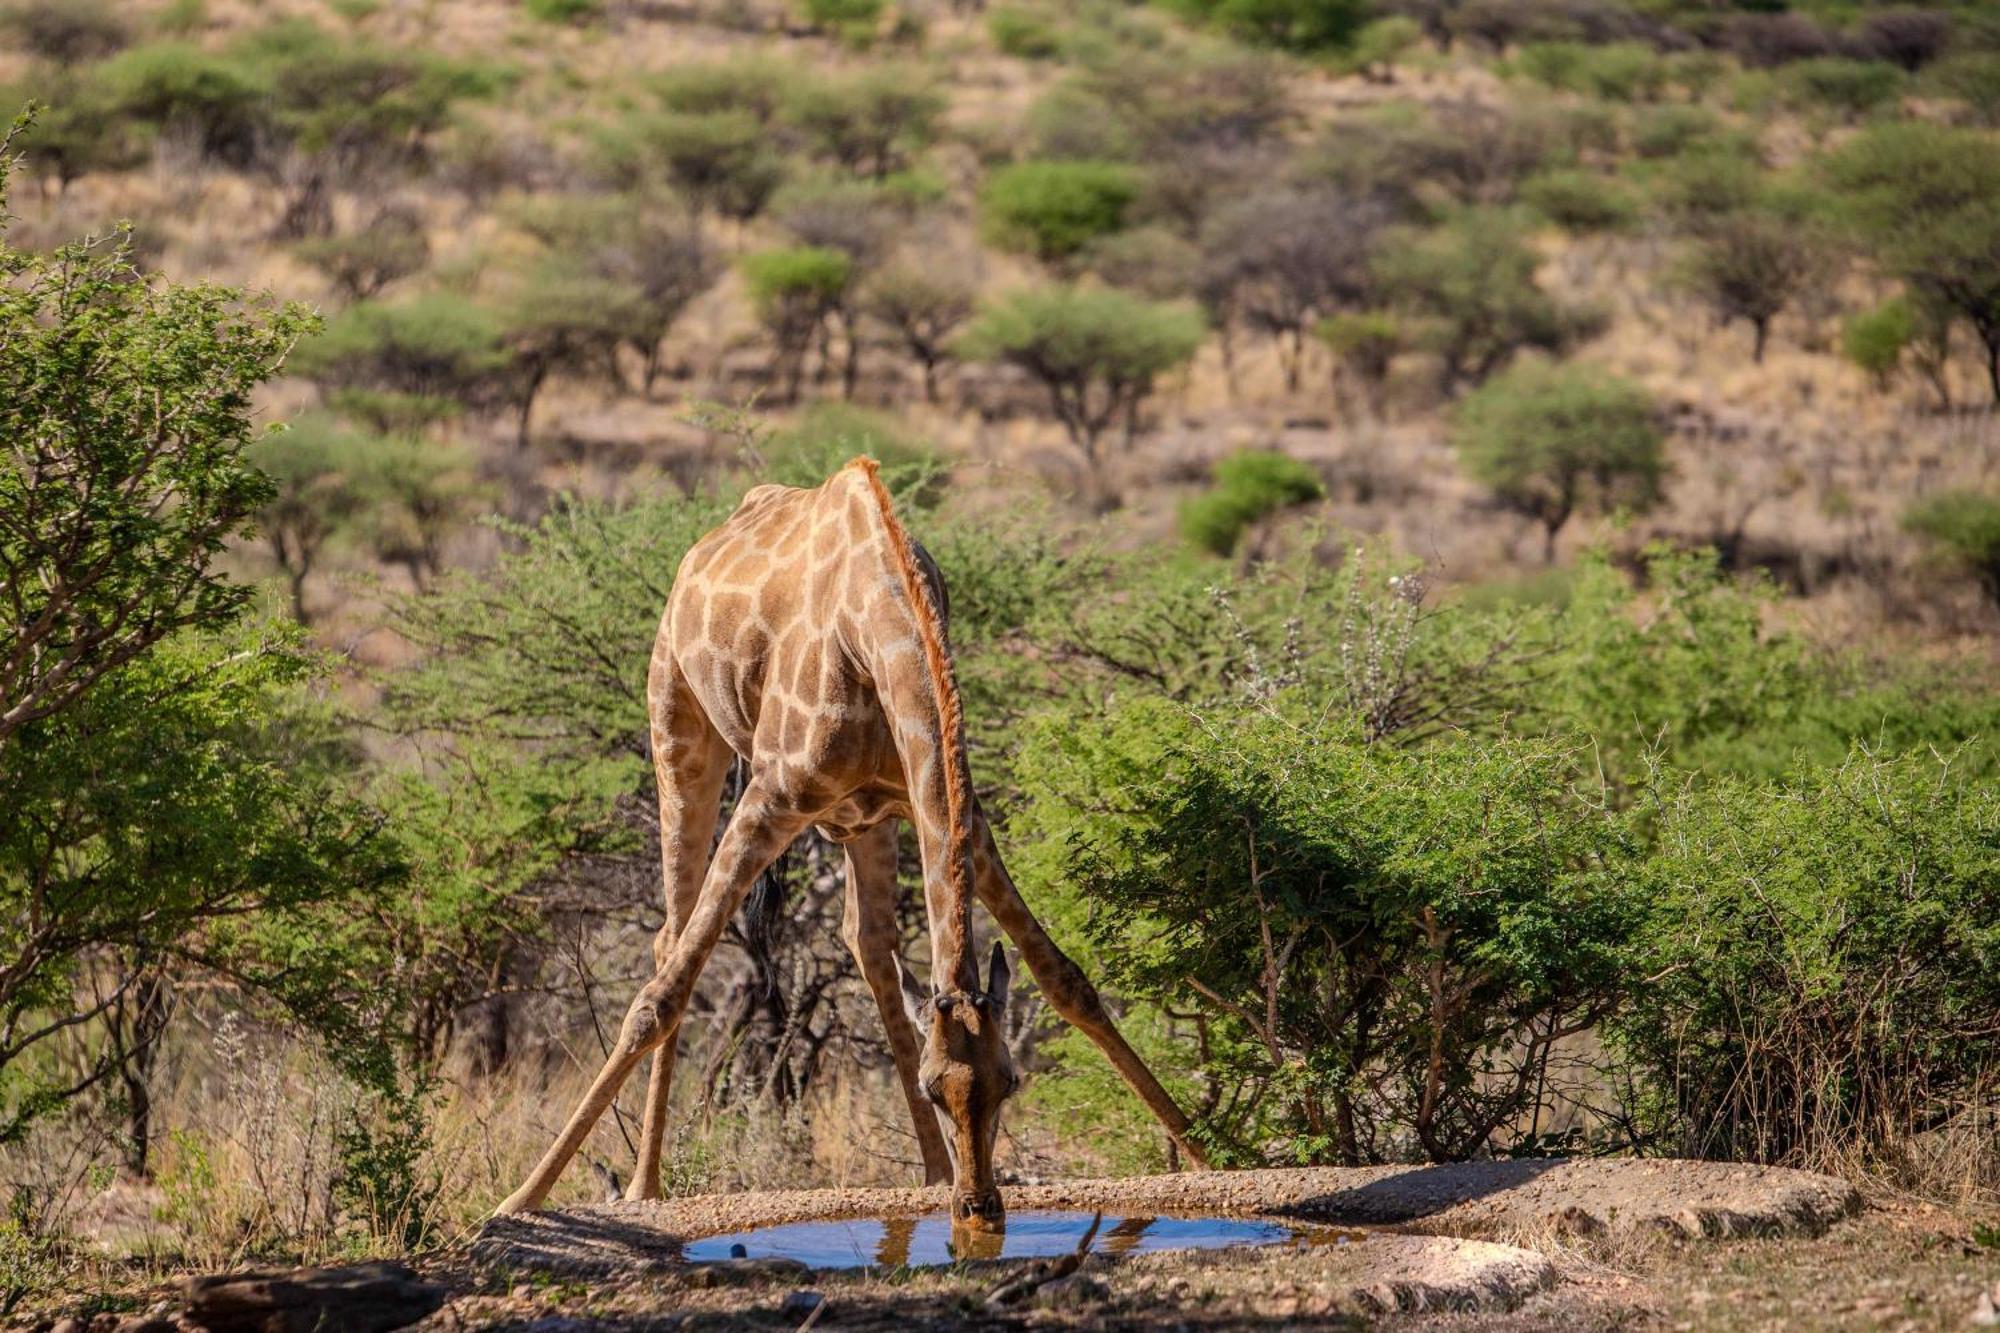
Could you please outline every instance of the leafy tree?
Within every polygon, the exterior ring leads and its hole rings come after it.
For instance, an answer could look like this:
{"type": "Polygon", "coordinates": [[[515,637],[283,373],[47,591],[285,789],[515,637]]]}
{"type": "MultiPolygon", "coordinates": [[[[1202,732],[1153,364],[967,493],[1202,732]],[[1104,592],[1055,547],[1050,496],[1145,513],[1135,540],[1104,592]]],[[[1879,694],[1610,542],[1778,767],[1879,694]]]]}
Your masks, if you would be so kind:
{"type": "Polygon", "coordinates": [[[1521,183],[1522,202],[1566,231],[1579,234],[1620,231],[1631,224],[1638,212],[1636,203],[1616,180],[1576,169],[1556,169],[1538,173],[1521,183]]]}
{"type": "Polygon", "coordinates": [[[1016,365],[1039,381],[1049,395],[1053,411],[1084,456],[1097,501],[1111,500],[1104,476],[1100,444],[1105,431],[1122,420],[1128,444],[1136,429],[1139,409],[1159,376],[1191,359],[1205,332],[1199,315],[1183,306],[1147,302],[1118,292],[1064,286],[1024,291],[984,311],[961,340],[961,351],[973,358],[1016,365]]]}
{"type": "Polygon", "coordinates": [[[430,260],[430,242],[421,218],[413,210],[389,206],[378,211],[366,227],[345,236],[327,237],[301,243],[296,252],[301,259],[319,269],[350,302],[372,299],[388,286],[423,270],[430,260]]]}
{"type": "Polygon", "coordinates": [[[1350,54],[1354,65],[1371,81],[1393,84],[1395,65],[1411,50],[1420,44],[1424,35],[1422,27],[1415,19],[1401,15],[1389,15],[1370,22],[1355,35],[1350,54]]]}
{"type": "Polygon", "coordinates": [[[1930,541],[1977,578],[1987,596],[2000,606],[2000,499],[1980,491],[1956,490],[1932,495],[1912,506],[1903,516],[1904,527],[1930,541]]]}
{"type": "Polygon", "coordinates": [[[744,257],[742,265],[757,315],[773,338],[775,369],[782,376],[783,391],[788,401],[797,399],[806,353],[836,308],[845,300],[853,275],[852,261],[842,252],[814,247],[797,247],[761,252],[744,257]]]}
{"type": "Polygon", "coordinates": [[[1768,191],[1763,199],[1749,207],[1722,213],[1700,222],[1694,229],[1691,249],[1683,262],[1682,279],[1727,321],[1742,319],[1752,324],[1754,362],[1761,364],[1766,353],[1771,322],[1804,290],[1818,282],[1828,271],[1828,247],[1811,202],[1768,191]]]}
{"type": "Polygon", "coordinates": [[[1307,464],[1275,451],[1245,450],[1218,461],[1213,468],[1214,488],[1181,504],[1178,519],[1182,535],[1195,546],[1215,555],[1228,556],[1235,550],[1243,532],[1270,515],[1288,507],[1324,498],[1325,488],[1318,474],[1307,464]]]}
{"type": "Polygon", "coordinates": [[[616,380],[616,348],[639,328],[656,326],[642,294],[626,284],[597,272],[573,254],[548,255],[517,273],[497,312],[500,338],[508,353],[505,379],[515,411],[517,448],[529,446],[532,408],[551,374],[594,374],[616,380]]]}
{"type": "Polygon", "coordinates": [[[1036,733],[1035,799],[1099,813],[1074,830],[1061,872],[1090,911],[1087,929],[1109,975],[1127,991],[1172,1011],[1199,1015],[1203,1130],[1221,1145],[1273,1144],[1278,1161],[1364,1163],[1415,1152],[1433,1161],[1458,1160],[1534,1140],[1553,1043],[1603,1020],[1617,1005],[1632,915],[1620,828],[1569,788],[1579,756],[1548,742],[1450,740],[1416,750],[1362,742],[1336,726],[1316,725],[1311,690],[1193,711],[1137,699],[1082,725],[1068,719],[1036,733]]]}
{"type": "Polygon", "coordinates": [[[664,201],[637,194],[597,198],[565,196],[538,202],[517,215],[522,224],[551,250],[568,256],[588,273],[622,289],[624,295],[612,308],[629,321],[619,340],[637,354],[644,366],[637,390],[650,397],[657,378],[665,338],[689,306],[717,282],[723,269],[697,225],[681,221],[664,201]]]}
{"type": "Polygon", "coordinates": [[[1453,427],[1454,444],[1468,473],[1493,490],[1502,503],[1542,523],[1545,535],[1544,560],[1553,562],[1557,535],[1572,515],[1587,505],[1645,508],[1658,501],[1663,470],[1662,433],[1654,404],[1639,387],[1591,368],[1526,364],[1501,375],[1471,394],[1460,404],[1453,427]]]}
{"type": "Polygon", "coordinates": [[[370,389],[481,405],[490,398],[508,362],[500,321],[493,312],[465,298],[439,293],[386,302],[370,301],[353,305],[329,321],[323,332],[300,347],[294,368],[335,389],[370,389]]]}
{"type": "Polygon", "coordinates": [[[53,177],[59,191],[86,174],[130,168],[143,159],[148,140],[142,130],[124,115],[100,78],[66,69],[35,69],[11,90],[0,90],[0,106],[19,106],[32,102],[36,104],[35,122],[27,140],[26,165],[41,171],[44,182],[53,177]]]}
{"type": "Polygon", "coordinates": [[[153,43],[129,48],[97,67],[95,75],[117,113],[144,127],[150,135],[170,131],[187,135],[206,157],[237,167],[248,167],[265,144],[264,81],[235,59],[178,41],[153,43]]]}
{"type": "Polygon", "coordinates": [[[785,163],[769,146],[767,128],[749,113],[734,111],[645,113],[597,130],[592,137],[593,153],[599,172],[622,189],[637,189],[661,182],[671,187],[697,214],[709,211],[740,222],[759,216],[784,179],[785,163]]]}
{"type": "Polygon", "coordinates": [[[2000,401],[2000,145],[1980,133],[1920,123],[1873,127],[1831,152],[1822,169],[1848,206],[1855,229],[1876,261],[1921,300],[1951,311],[1971,325],[1984,347],[1986,367],[1996,401],[2000,401]]]}
{"type": "Polygon", "coordinates": [[[980,195],[982,226],[989,241],[1004,248],[1027,252],[1047,262],[1070,257],[1093,239],[1120,229],[1138,192],[1138,178],[1132,169],[1115,163],[1030,161],[1003,168],[990,177],[980,195]]]}
{"type": "Polygon", "coordinates": [[[863,311],[889,329],[921,368],[925,401],[938,402],[938,367],[948,359],[952,337],[972,315],[976,301],[970,283],[958,274],[908,261],[885,268],[868,279],[861,295],[863,311]]]}
{"type": "Polygon", "coordinates": [[[783,105],[785,123],[804,140],[807,151],[848,171],[878,181],[906,167],[911,157],[934,141],[946,99],[914,70],[884,67],[848,76],[818,78],[800,83],[783,105]]]}
{"type": "Polygon", "coordinates": [[[1346,49],[1369,18],[1369,7],[1358,0],[1165,0],[1169,7],[1210,23],[1240,41],[1298,52],[1310,52],[1346,49]]]}
{"type": "Polygon", "coordinates": [[[1988,1085],[1997,1042],[1988,1017],[2000,1007],[1994,833],[2000,822],[1994,787],[1958,773],[1952,759],[1926,753],[1881,757],[1858,751],[1842,766],[1796,770],[1774,786],[1733,779],[1661,791],[1657,848],[1635,871],[1647,912],[1633,976],[1645,978],[1612,1026],[1617,1049],[1647,1074],[1652,1098],[1641,1107],[1655,1141],[1678,1153],[1822,1168],[1907,1141],[1950,1122],[1988,1085]]]}
{"type": "Polygon", "coordinates": [[[658,77],[651,85],[663,108],[686,114],[742,113],[766,127],[775,121],[784,105],[787,88],[796,71],[772,61],[751,55],[713,63],[676,65],[658,77]]]}
{"type": "MultiPolygon", "coordinates": [[[[0,466],[0,605],[6,608],[0,662],[0,750],[20,726],[59,713],[104,678],[180,630],[225,625],[240,611],[249,593],[211,569],[215,554],[248,525],[270,494],[269,483],[243,455],[253,437],[249,398],[255,386],[274,374],[311,321],[302,309],[243,303],[237,293],[217,287],[150,284],[135,270],[125,234],[102,243],[79,242],[42,255],[11,249],[0,232],[0,434],[13,442],[0,466]]],[[[0,142],[0,205],[10,160],[0,142]]]]}
{"type": "Polygon", "coordinates": [[[1448,393],[1467,383],[1479,384],[1527,348],[1559,353],[1592,333],[1601,321],[1591,312],[1565,306],[1542,290],[1536,280],[1537,258],[1510,217],[1472,212],[1430,233],[1406,237],[1382,250],[1376,268],[1389,293],[1423,320],[1423,337],[1440,359],[1442,383],[1448,393]]]}
{"type": "Polygon", "coordinates": [[[1849,318],[1843,331],[1842,350],[1847,359],[1871,376],[1879,392],[1885,392],[1901,366],[1905,351],[1915,336],[1915,315],[1909,301],[1897,297],[1870,310],[1857,313],[1849,318]]]}
{"type": "Polygon", "coordinates": [[[286,578],[294,617],[301,625],[310,623],[305,600],[306,582],[318,566],[323,550],[363,512],[364,500],[352,484],[350,475],[358,440],[325,417],[312,416],[293,422],[289,430],[262,438],[250,450],[251,461],[272,480],[274,493],[258,515],[258,525],[270,554],[286,578]]]}
{"type": "Polygon", "coordinates": [[[193,970],[275,1002],[310,1030],[326,1034],[335,1057],[378,1079],[387,1072],[383,1027],[395,1017],[395,997],[383,978],[352,971],[330,934],[314,928],[323,909],[390,888],[400,879],[402,859],[378,816],[353,800],[315,751],[327,742],[299,688],[316,670],[297,644],[281,635],[185,631],[98,680],[65,709],[17,728],[0,755],[0,774],[14,815],[0,832],[0,932],[10,964],[0,976],[0,1139],[14,1139],[28,1122],[103,1081],[130,1052],[115,1043],[85,1055],[80,1073],[53,1077],[44,1044],[80,1035],[106,1015],[150,973],[193,970]]]}
{"type": "MultiPolygon", "coordinates": [[[[8,609],[0,650],[0,783],[10,814],[0,827],[0,1091],[0,1140],[15,1140],[30,1121],[118,1073],[141,1086],[155,1023],[125,1022],[124,1005],[166,968],[194,968],[286,1007],[356,1067],[384,1071],[379,1030],[394,999],[377,977],[364,987],[301,917],[394,881],[400,864],[375,815],[349,798],[298,687],[314,668],[295,641],[238,626],[251,590],[231,584],[213,566],[225,543],[244,532],[274,489],[250,460],[252,395],[310,322],[302,311],[254,304],[225,289],[146,280],[122,239],[71,244],[46,256],[0,247],[0,427],[14,443],[0,463],[0,600],[8,609]],[[72,1061],[50,1059],[51,1046],[80,1039],[96,1024],[112,1038],[72,1061]]],[[[135,1143],[147,1136],[144,1099],[133,1104],[135,1143]]],[[[0,218],[11,156],[0,142],[0,218]]]]}
{"type": "Polygon", "coordinates": [[[1253,194],[1216,215],[1201,236],[1206,263],[1200,282],[1213,312],[1226,311],[1278,342],[1288,392],[1298,391],[1308,334],[1317,323],[1343,306],[1362,303],[1373,281],[1369,263],[1376,236],[1386,219],[1380,207],[1323,187],[1315,190],[1276,190],[1253,194]]]}
{"type": "Polygon", "coordinates": [[[128,21],[106,0],[17,0],[0,9],[0,30],[9,33],[26,49],[41,57],[68,66],[108,57],[126,45],[132,35],[128,21]]]}
{"type": "Polygon", "coordinates": [[[1324,343],[1335,358],[1337,368],[1352,374],[1362,382],[1371,413],[1379,418],[1383,412],[1383,392],[1395,357],[1410,347],[1410,337],[1403,325],[1393,314],[1378,311],[1331,316],[1314,327],[1314,336],[1324,343]]]}

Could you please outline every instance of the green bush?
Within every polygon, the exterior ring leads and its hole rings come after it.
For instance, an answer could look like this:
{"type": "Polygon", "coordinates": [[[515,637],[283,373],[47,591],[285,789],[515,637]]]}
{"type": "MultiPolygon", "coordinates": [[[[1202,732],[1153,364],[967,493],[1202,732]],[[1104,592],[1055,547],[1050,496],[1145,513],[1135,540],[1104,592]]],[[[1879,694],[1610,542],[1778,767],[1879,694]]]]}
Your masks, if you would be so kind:
{"type": "Polygon", "coordinates": [[[603,15],[603,0],[522,0],[523,11],[537,21],[558,24],[594,21],[603,15]]]}
{"type": "Polygon", "coordinates": [[[995,45],[1002,53],[1024,59],[1049,59],[1059,54],[1062,46],[1061,32],[1051,15],[1045,10],[1015,5],[999,5],[990,10],[987,17],[988,31],[995,45]]]}
{"type": "Polygon", "coordinates": [[[816,28],[837,33],[851,39],[860,40],[872,35],[886,8],[886,0],[802,0],[803,13],[808,22],[816,28]]]}
{"type": "Polygon", "coordinates": [[[106,57],[120,49],[131,39],[130,23],[106,0],[13,0],[0,8],[0,30],[11,34],[27,52],[59,64],[72,65],[106,57]]]}
{"type": "Polygon", "coordinates": [[[854,263],[846,253],[822,247],[802,246],[758,252],[744,257],[741,265],[756,314],[772,337],[784,393],[789,400],[797,397],[805,356],[818,332],[846,298],[854,276],[854,263]]]}
{"type": "Polygon", "coordinates": [[[1556,536],[1574,513],[1591,506],[1606,510],[1618,505],[1643,510],[1658,501],[1664,468],[1662,432],[1654,403],[1640,387],[1591,367],[1525,364],[1497,377],[1468,396],[1459,407],[1453,423],[1453,443],[1468,474],[1494,491],[1501,502],[1543,524],[1546,560],[1553,560],[1556,536]]]}
{"type": "Polygon", "coordinates": [[[1534,1142],[1537,1080],[1553,1032],[1579,1031],[1609,1014],[1618,997],[1634,904],[1624,887],[1621,827],[1571,790],[1581,756],[1546,742],[1451,740],[1414,750],[1364,742],[1323,720],[1316,692],[1278,690],[1258,704],[1219,701],[1188,710],[1159,699],[1135,699],[1087,721],[1051,717],[1029,737],[1027,826],[1064,832],[1068,853],[1053,869],[1063,895],[1077,904],[1100,963],[1124,993],[1204,1019],[1201,1101],[1220,1108],[1200,1130],[1223,1151],[1288,1163],[1457,1160],[1534,1142]],[[1527,1076],[1493,1077],[1503,1050],[1522,1054],[1527,1076]]]}
{"type": "Polygon", "coordinates": [[[1006,167],[991,175],[980,195],[982,230],[989,241],[1004,248],[1030,253],[1046,261],[1070,257],[1093,239],[1120,230],[1138,193],[1139,179],[1134,169],[1115,163],[1071,161],[1032,161],[1006,167]]]}
{"type": "Polygon", "coordinates": [[[2000,794],[1928,753],[1886,759],[1858,752],[1842,767],[1801,771],[1773,786],[1730,780],[1663,792],[1655,849],[1636,870],[1647,913],[1634,978],[1644,978],[1612,1028],[1615,1046],[1648,1077],[1652,1099],[1641,1120],[1651,1139],[1675,1154],[1780,1163],[1829,1170],[1924,1134],[1989,1092],[2000,1041],[1991,1021],[2000,999],[2000,794]]]}
{"type": "Polygon", "coordinates": [[[2000,605],[2000,497],[1979,491],[1955,490],[1934,495],[1916,503],[1904,514],[1903,525],[1910,531],[1924,537],[1977,578],[1990,598],[2000,605]]]}
{"type": "Polygon", "coordinates": [[[845,170],[878,181],[908,168],[913,158],[935,140],[946,99],[921,69],[883,66],[852,75],[804,80],[791,88],[782,106],[783,118],[812,154],[845,170]]]}
{"type": "Polygon", "coordinates": [[[1521,183],[1521,201],[1572,234],[1618,231],[1630,225],[1637,216],[1637,205],[1624,186],[1615,179],[1578,169],[1557,169],[1539,173],[1521,183]]]}
{"type": "Polygon", "coordinates": [[[1699,144],[1714,139],[1722,124],[1712,111],[1700,106],[1675,104],[1639,108],[1633,119],[1629,137],[1631,149],[1639,158],[1652,159],[1677,157],[1699,144]]]}
{"type": "Polygon", "coordinates": [[[261,74],[226,56],[211,53],[188,43],[164,42],[129,48],[97,67],[95,77],[119,112],[157,133],[168,128],[192,134],[203,153],[234,166],[247,165],[261,146],[260,135],[267,125],[265,98],[270,88],[261,74]]]}
{"type": "Polygon", "coordinates": [[[1213,472],[1215,484],[1210,491],[1181,503],[1178,518],[1181,535],[1195,547],[1221,557],[1231,555],[1245,530],[1280,509],[1324,498],[1325,488],[1314,468],[1279,452],[1250,450],[1236,453],[1216,463],[1213,472]]]}
{"type": "Polygon", "coordinates": [[[361,302],[336,315],[319,335],[299,346],[292,368],[336,387],[364,387],[478,403],[507,363],[500,322],[491,311],[459,296],[434,294],[392,302],[361,302]]]}
{"type": "Polygon", "coordinates": [[[710,210],[737,221],[747,220],[760,214],[785,178],[785,162],[769,147],[769,130],[748,111],[645,113],[594,130],[591,139],[591,155],[599,173],[623,189],[638,189],[655,184],[667,184],[698,210],[710,210]]]}
{"type": "Polygon", "coordinates": [[[1368,397],[1370,409],[1378,418],[1383,412],[1383,392],[1395,358],[1411,346],[1409,331],[1394,314],[1382,311],[1369,311],[1330,316],[1314,328],[1314,335],[1332,352],[1338,366],[1359,378],[1368,397]]]}
{"type": "Polygon", "coordinates": [[[1040,381],[1050,396],[1052,410],[1085,456],[1096,501],[1104,504],[1113,498],[1103,477],[1099,447],[1103,432],[1121,421],[1130,435],[1139,409],[1158,376],[1192,358],[1206,331],[1200,315],[1186,306],[1145,301],[1118,291],[1062,286],[1022,292],[985,310],[959,342],[962,355],[1018,366],[1040,381]]]}
{"type": "Polygon", "coordinates": [[[1797,62],[1785,67],[1783,74],[1790,101],[1803,108],[1826,108],[1850,123],[1900,98],[1908,80],[1902,70],[1887,62],[1829,57],[1797,62]]]}
{"type": "Polygon", "coordinates": [[[1302,53],[1346,50],[1369,17],[1369,7],[1361,0],[1155,0],[1163,6],[1212,25],[1239,41],[1302,53]]]}
{"type": "Polygon", "coordinates": [[[1842,350],[1847,359],[1872,377],[1884,392],[1901,365],[1903,356],[1916,334],[1915,313],[1906,298],[1895,298],[1871,310],[1856,313],[1848,318],[1843,329],[1842,350]]]}
{"type": "Polygon", "coordinates": [[[2000,51],[1964,51],[1947,57],[1928,68],[1923,77],[1925,86],[1962,103],[1977,123],[1991,127],[2000,125],[2000,51]]]}
{"type": "Polygon", "coordinates": [[[1565,305],[1544,291],[1537,280],[1539,256],[1524,238],[1519,219],[1501,211],[1468,210],[1446,225],[1431,230],[1406,232],[1381,251],[1374,264],[1388,294],[1421,320],[1423,337],[1440,359],[1440,377],[1446,392],[1482,382],[1527,348],[1559,353],[1601,329],[1603,317],[1593,310],[1565,305]]]}
{"type": "Polygon", "coordinates": [[[1393,79],[1395,64],[1423,41],[1423,28],[1415,19],[1397,15],[1372,20],[1357,33],[1352,43],[1350,58],[1355,67],[1371,78],[1386,81],[1393,79]]]}

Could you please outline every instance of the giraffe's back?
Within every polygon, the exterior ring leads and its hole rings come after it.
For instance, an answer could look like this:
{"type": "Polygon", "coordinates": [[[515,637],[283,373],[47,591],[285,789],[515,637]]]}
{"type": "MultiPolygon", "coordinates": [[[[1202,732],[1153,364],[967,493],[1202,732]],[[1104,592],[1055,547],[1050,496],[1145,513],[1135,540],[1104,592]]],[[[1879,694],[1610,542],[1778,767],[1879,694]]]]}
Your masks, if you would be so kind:
{"type": "Polygon", "coordinates": [[[767,485],[749,491],[734,515],[691,547],[675,579],[655,656],[669,655],[708,719],[734,751],[758,764],[783,764],[816,786],[861,785],[899,774],[895,751],[871,675],[880,663],[870,621],[893,591],[884,561],[884,532],[863,479],[849,470],[814,489],[767,485]]]}

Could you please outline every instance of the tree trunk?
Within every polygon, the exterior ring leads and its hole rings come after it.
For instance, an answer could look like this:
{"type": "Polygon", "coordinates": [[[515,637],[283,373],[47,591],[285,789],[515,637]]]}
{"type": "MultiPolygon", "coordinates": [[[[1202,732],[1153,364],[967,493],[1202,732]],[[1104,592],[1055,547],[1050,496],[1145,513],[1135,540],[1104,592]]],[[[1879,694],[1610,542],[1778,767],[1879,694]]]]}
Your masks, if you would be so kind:
{"type": "Polygon", "coordinates": [[[1770,322],[1769,317],[1752,320],[1754,333],[1753,348],[1753,363],[1760,365],[1764,363],[1767,346],[1770,322]]]}
{"type": "Polygon", "coordinates": [[[150,1150],[154,1129],[150,1079],[157,1062],[159,1042],[170,1014],[170,992],[164,979],[156,972],[146,970],[130,985],[130,998],[119,1005],[112,1018],[118,1051],[119,1077],[124,1087],[127,1107],[128,1142],[125,1146],[126,1167],[136,1178],[149,1178],[150,1150]]]}
{"type": "Polygon", "coordinates": [[[528,376],[524,385],[517,421],[517,449],[525,452],[530,442],[530,422],[533,404],[547,375],[547,364],[538,358],[528,371],[528,376]]]}

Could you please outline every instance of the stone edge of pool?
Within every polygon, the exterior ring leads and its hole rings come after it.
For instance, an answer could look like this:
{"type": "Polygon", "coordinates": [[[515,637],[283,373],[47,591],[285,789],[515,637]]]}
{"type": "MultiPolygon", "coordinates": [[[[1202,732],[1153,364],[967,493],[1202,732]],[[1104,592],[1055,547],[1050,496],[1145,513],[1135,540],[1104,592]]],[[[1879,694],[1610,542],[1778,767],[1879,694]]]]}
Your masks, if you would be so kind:
{"type": "MultiPolygon", "coordinates": [[[[1256,1169],[1011,1185],[1006,1194],[1011,1209],[1101,1209],[1111,1214],[1216,1215],[1328,1224],[1388,1227],[1419,1235],[1505,1238],[1652,1227],[1689,1237],[1817,1233],[1860,1208],[1860,1192],[1837,1178],[1789,1169],[1665,1159],[1539,1159],[1413,1167],[1256,1169]]],[[[786,1223],[919,1214],[943,1208],[949,1191],[943,1187],[750,1191],[657,1201],[604,1203],[489,1221],[471,1243],[471,1258],[490,1264],[607,1273],[679,1266],[682,1241],[786,1223]]]]}

